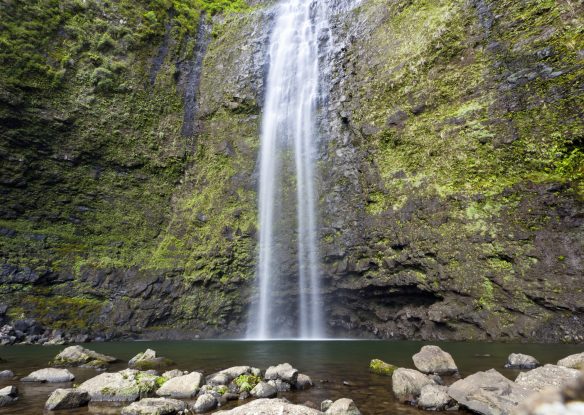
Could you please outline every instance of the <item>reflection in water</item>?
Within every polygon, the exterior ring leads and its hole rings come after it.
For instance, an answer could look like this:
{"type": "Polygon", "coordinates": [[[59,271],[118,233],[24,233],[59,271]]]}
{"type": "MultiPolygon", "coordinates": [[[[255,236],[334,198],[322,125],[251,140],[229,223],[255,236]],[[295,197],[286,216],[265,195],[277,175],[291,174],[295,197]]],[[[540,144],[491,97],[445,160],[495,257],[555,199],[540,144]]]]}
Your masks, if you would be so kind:
{"type": "MultiPolygon", "coordinates": [[[[249,341],[197,341],[193,342],[135,342],[90,344],[85,346],[99,352],[115,356],[126,362],[137,353],[148,348],[156,350],[160,356],[165,356],[175,361],[179,369],[204,371],[205,375],[234,365],[252,365],[264,370],[270,365],[287,362],[312,377],[315,385],[314,389],[283,394],[286,398],[297,403],[311,401],[318,404],[324,399],[353,398],[364,414],[423,414],[414,408],[396,403],[392,398],[390,378],[370,374],[368,370],[369,361],[373,358],[378,358],[398,366],[413,367],[411,356],[427,343],[403,341],[396,342],[378,341],[273,341],[269,342],[249,341]],[[342,385],[347,380],[351,386],[342,385]]],[[[513,352],[531,354],[543,363],[554,363],[567,355],[582,352],[582,346],[454,342],[433,342],[452,354],[463,376],[482,370],[495,368],[513,380],[519,372],[502,368],[508,355],[513,352]]],[[[32,371],[47,366],[48,362],[65,347],[16,346],[1,348],[1,356],[9,362],[0,364],[0,370],[12,369],[19,378],[32,371]]],[[[0,387],[15,383],[19,388],[22,399],[14,406],[0,409],[0,414],[39,415],[51,391],[59,387],[71,387],[72,383],[55,385],[25,384],[14,381],[0,380],[0,387]]],[[[119,414],[120,408],[91,407],[78,410],[55,412],[56,415],[74,415],[91,413],[100,415],[119,414]]],[[[79,383],[99,373],[91,369],[73,368],[72,372],[76,375],[75,383],[79,383]]],[[[116,364],[111,367],[111,371],[123,370],[127,364],[116,364]]]]}

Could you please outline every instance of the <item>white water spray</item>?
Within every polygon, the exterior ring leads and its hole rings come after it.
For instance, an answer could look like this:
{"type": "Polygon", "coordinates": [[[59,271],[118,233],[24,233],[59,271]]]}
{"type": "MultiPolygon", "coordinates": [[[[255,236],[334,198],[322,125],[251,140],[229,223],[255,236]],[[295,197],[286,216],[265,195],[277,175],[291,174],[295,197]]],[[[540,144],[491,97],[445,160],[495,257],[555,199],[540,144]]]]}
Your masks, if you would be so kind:
{"type": "MultiPolygon", "coordinates": [[[[270,40],[269,59],[270,63],[266,91],[261,141],[260,169],[259,210],[260,231],[259,238],[259,259],[257,271],[259,298],[252,308],[249,321],[248,339],[270,339],[278,337],[314,339],[326,337],[323,320],[317,238],[317,214],[315,180],[315,155],[318,138],[316,113],[322,97],[320,83],[319,57],[324,55],[330,38],[328,18],[328,2],[321,0],[285,0],[278,8],[274,29],[270,40]],[[276,310],[276,298],[283,286],[278,245],[282,229],[291,222],[279,217],[285,209],[280,206],[284,184],[290,181],[283,169],[287,162],[294,166],[296,194],[296,221],[298,281],[297,285],[296,330],[282,330],[276,317],[281,310],[276,310]]],[[[288,229],[286,234],[294,234],[288,229]]]]}

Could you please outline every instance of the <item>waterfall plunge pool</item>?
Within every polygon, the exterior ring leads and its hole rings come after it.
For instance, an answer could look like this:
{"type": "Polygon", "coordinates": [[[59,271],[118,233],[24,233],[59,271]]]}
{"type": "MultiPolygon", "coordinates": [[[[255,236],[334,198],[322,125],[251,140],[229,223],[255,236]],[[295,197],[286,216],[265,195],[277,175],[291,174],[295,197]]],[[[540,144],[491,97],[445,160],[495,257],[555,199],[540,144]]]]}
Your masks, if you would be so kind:
{"type": "MultiPolygon", "coordinates": [[[[452,354],[463,377],[478,371],[494,368],[513,380],[520,371],[503,369],[508,355],[513,352],[533,355],[542,363],[556,363],[559,359],[571,354],[583,352],[583,345],[462,342],[366,341],[357,340],[345,341],[247,341],[200,340],[196,341],[151,341],[96,343],[85,344],[84,347],[119,358],[123,363],[113,364],[108,371],[116,371],[125,369],[130,358],[147,348],[155,349],[159,355],[172,359],[181,370],[202,371],[207,375],[222,369],[238,365],[251,365],[265,370],[270,365],[287,362],[311,377],[316,385],[311,389],[280,394],[293,402],[302,404],[309,400],[319,405],[322,400],[346,397],[353,399],[363,414],[421,414],[425,413],[410,406],[397,403],[394,399],[391,390],[391,378],[369,373],[368,366],[371,359],[378,358],[394,365],[413,368],[411,357],[425,344],[436,344],[452,354]]],[[[45,367],[66,346],[11,346],[0,348],[0,356],[8,362],[0,362],[0,370],[10,369],[20,378],[33,371],[45,367]]],[[[42,413],[45,401],[51,392],[58,387],[71,387],[71,384],[25,384],[17,381],[0,379],[0,388],[10,384],[16,385],[20,392],[20,399],[17,404],[0,409],[0,414],[18,414],[29,415],[42,413]]],[[[92,406],[78,410],[56,411],[55,415],[76,414],[119,414],[121,409],[92,406]]],[[[78,384],[100,373],[92,369],[72,368],[78,384]]],[[[247,402],[234,401],[223,409],[247,402]]]]}

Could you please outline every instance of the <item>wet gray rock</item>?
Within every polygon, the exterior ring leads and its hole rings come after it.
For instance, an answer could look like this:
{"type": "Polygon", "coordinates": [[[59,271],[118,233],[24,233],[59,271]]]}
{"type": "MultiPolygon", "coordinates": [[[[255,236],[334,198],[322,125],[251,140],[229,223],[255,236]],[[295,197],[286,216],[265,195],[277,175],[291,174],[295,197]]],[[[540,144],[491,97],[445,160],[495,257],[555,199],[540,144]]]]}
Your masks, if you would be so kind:
{"type": "Polygon", "coordinates": [[[330,407],[326,410],[325,414],[330,415],[361,415],[361,413],[355,404],[353,400],[345,398],[341,398],[333,402],[330,407]]]}
{"type": "Polygon", "coordinates": [[[16,387],[14,386],[8,386],[1,389],[0,390],[0,407],[2,407],[14,404],[18,399],[18,391],[16,387]]]}
{"type": "Polygon", "coordinates": [[[56,383],[69,382],[75,379],[75,377],[70,371],[66,369],[47,368],[32,372],[27,376],[21,379],[22,382],[29,382],[56,383]]]}
{"type": "Polygon", "coordinates": [[[70,409],[82,407],[88,404],[90,400],[89,393],[85,391],[71,388],[72,389],[57,389],[51,393],[45,405],[45,409],[49,411],[57,410],[70,409]]]}
{"type": "Polygon", "coordinates": [[[566,357],[558,361],[556,365],[561,366],[574,369],[584,370],[584,351],[583,353],[575,354],[566,357]]]}
{"type": "Polygon", "coordinates": [[[458,372],[458,369],[451,355],[440,348],[440,347],[432,345],[423,346],[420,351],[412,357],[415,367],[421,372],[428,374],[432,373],[442,375],[454,374],[458,372]]]}
{"type": "Polygon", "coordinates": [[[278,392],[286,392],[291,390],[291,385],[279,379],[275,380],[271,380],[267,382],[270,385],[274,387],[277,391],[278,392]]]}
{"type": "Polygon", "coordinates": [[[197,413],[202,413],[207,412],[217,407],[218,401],[216,397],[209,393],[205,393],[197,398],[196,402],[193,406],[193,410],[197,413]]]}
{"type": "Polygon", "coordinates": [[[192,372],[186,375],[175,377],[165,382],[155,393],[159,396],[169,396],[173,398],[192,398],[196,396],[198,391],[203,384],[203,375],[198,372],[192,372]]]}
{"type": "Polygon", "coordinates": [[[105,355],[82,347],[78,345],[74,345],[66,348],[55,357],[52,363],[58,366],[85,366],[99,368],[104,368],[118,360],[114,357],[105,355]]]}
{"type": "Polygon", "coordinates": [[[532,369],[540,366],[539,361],[533,357],[529,355],[512,353],[508,357],[506,365],[505,363],[505,368],[522,369],[532,369]]]}
{"type": "Polygon", "coordinates": [[[290,364],[284,363],[276,366],[272,366],[267,369],[264,378],[267,380],[275,380],[279,379],[283,381],[291,384],[295,383],[299,373],[297,369],[293,368],[290,364]]]}
{"type": "Polygon", "coordinates": [[[551,387],[543,390],[532,395],[517,407],[513,415],[579,415],[584,413],[584,372],[581,376],[574,380],[569,382],[560,388],[551,387]]]}
{"type": "Polygon", "coordinates": [[[534,391],[516,384],[505,377],[492,368],[491,370],[484,372],[479,372],[457,381],[448,388],[448,393],[456,402],[472,411],[485,415],[497,415],[510,414],[517,405],[529,397],[534,391]]]}
{"type": "Polygon", "coordinates": [[[453,399],[448,395],[446,386],[434,385],[430,384],[423,387],[421,391],[420,396],[417,402],[417,406],[425,410],[442,411],[454,405],[453,399]]]}
{"type": "Polygon", "coordinates": [[[114,373],[103,373],[82,383],[78,389],[89,393],[92,402],[131,402],[135,401],[145,394],[153,392],[157,386],[156,384],[157,376],[151,375],[132,369],[128,369],[114,373]]]}
{"type": "Polygon", "coordinates": [[[14,377],[14,373],[10,370],[2,370],[4,371],[0,371],[0,378],[12,378],[14,377]]]}
{"type": "Polygon", "coordinates": [[[137,401],[122,409],[121,415],[173,415],[181,413],[187,410],[187,404],[179,400],[166,398],[147,398],[137,401]]]}
{"type": "Polygon", "coordinates": [[[163,357],[157,357],[156,353],[153,349],[148,349],[144,352],[140,353],[132,358],[128,363],[128,367],[135,369],[144,370],[160,368],[166,367],[172,365],[173,363],[170,359],[163,357]]]}
{"type": "Polygon", "coordinates": [[[323,415],[320,411],[301,405],[296,405],[282,399],[258,399],[249,403],[230,410],[216,412],[216,414],[225,415],[250,415],[254,414],[269,415],[280,415],[284,414],[289,415],[323,415]]]}
{"type": "Polygon", "coordinates": [[[413,402],[417,400],[420,395],[421,391],[424,386],[434,384],[434,381],[424,374],[416,370],[403,368],[398,368],[393,372],[392,379],[392,387],[395,397],[401,402],[413,402]]]}
{"type": "Polygon", "coordinates": [[[333,403],[333,401],[331,400],[324,400],[323,402],[322,400],[320,407],[322,412],[326,412],[331,406],[333,403]]]}
{"type": "Polygon", "coordinates": [[[251,396],[258,398],[271,398],[276,396],[278,392],[276,388],[268,383],[264,382],[259,382],[250,392],[251,396]]]}
{"type": "Polygon", "coordinates": [[[525,372],[519,374],[515,381],[517,384],[533,390],[540,391],[548,387],[561,387],[578,378],[582,374],[579,370],[548,364],[547,365],[525,372]]]}
{"type": "Polygon", "coordinates": [[[311,379],[308,375],[302,374],[298,374],[298,375],[295,386],[296,389],[303,390],[311,388],[313,385],[313,383],[311,379]]]}
{"type": "Polygon", "coordinates": [[[176,369],[168,371],[167,371],[162,374],[162,378],[163,377],[167,379],[171,379],[176,377],[181,376],[188,374],[188,372],[176,369]]]}
{"type": "Polygon", "coordinates": [[[230,383],[232,379],[226,374],[222,373],[215,373],[215,374],[208,376],[206,379],[207,384],[215,386],[222,385],[226,385],[230,383]]]}

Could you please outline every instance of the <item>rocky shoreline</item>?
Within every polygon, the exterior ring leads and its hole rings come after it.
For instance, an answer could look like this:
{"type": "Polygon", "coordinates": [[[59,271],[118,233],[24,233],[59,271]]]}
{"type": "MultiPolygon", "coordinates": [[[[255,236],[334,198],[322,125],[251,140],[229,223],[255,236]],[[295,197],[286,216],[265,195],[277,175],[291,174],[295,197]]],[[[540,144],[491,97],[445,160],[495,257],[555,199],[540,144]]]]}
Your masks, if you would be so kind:
{"type": "MultiPolygon", "coordinates": [[[[317,414],[360,415],[361,411],[350,397],[300,404],[290,403],[281,393],[305,390],[314,386],[311,376],[301,373],[289,363],[273,365],[264,370],[250,366],[233,366],[205,376],[201,371],[185,371],[178,369],[173,361],[149,349],[129,360],[127,369],[115,372],[108,371],[111,365],[120,361],[115,358],[75,345],[66,348],[53,358],[48,367],[39,369],[18,380],[10,370],[0,371],[0,378],[31,384],[53,384],[60,386],[66,382],[70,387],[55,389],[46,399],[45,410],[71,410],[89,405],[93,407],[114,406],[124,415],[160,415],[209,413],[215,411],[223,415],[260,414],[317,414]],[[70,367],[90,368],[102,372],[78,385],[72,383],[75,379],[70,367]],[[241,402],[234,408],[232,401],[241,402]]],[[[374,374],[386,378],[397,401],[427,411],[466,411],[486,415],[527,415],[580,414],[584,407],[584,352],[568,356],[552,364],[540,361],[528,355],[513,353],[500,366],[522,370],[513,382],[494,369],[481,371],[462,377],[456,363],[451,355],[437,346],[428,345],[412,356],[413,368],[398,367],[377,359],[372,359],[369,370],[374,374]]],[[[10,385],[0,390],[0,407],[13,405],[19,400],[18,385],[10,385]]]]}

